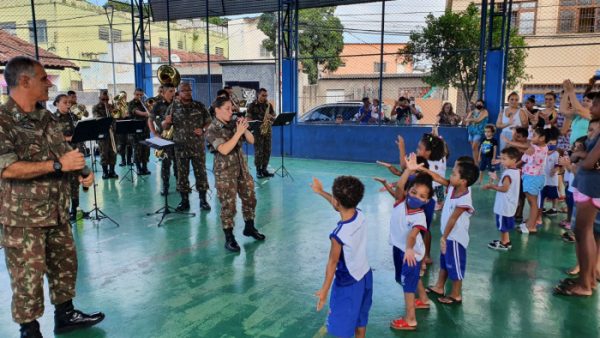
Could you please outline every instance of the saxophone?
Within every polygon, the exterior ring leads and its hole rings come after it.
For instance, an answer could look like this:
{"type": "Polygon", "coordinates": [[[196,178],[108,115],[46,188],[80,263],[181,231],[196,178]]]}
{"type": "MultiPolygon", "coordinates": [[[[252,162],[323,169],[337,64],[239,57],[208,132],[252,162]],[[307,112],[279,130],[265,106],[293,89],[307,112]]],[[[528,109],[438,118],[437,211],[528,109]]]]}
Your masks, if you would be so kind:
{"type": "Polygon", "coordinates": [[[270,108],[271,106],[269,102],[267,102],[267,108],[266,108],[264,117],[262,123],[260,127],[260,131],[261,135],[266,135],[269,133],[270,129],[272,123],[270,117],[270,108]]]}

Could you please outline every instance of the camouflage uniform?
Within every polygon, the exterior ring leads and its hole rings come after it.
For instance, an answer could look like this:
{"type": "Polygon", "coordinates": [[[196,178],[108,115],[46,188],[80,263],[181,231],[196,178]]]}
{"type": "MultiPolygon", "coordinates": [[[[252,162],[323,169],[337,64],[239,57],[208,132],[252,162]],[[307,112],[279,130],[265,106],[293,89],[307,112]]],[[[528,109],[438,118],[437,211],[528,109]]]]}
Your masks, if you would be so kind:
{"type": "MultiPolygon", "coordinates": [[[[266,170],[268,165],[271,154],[272,131],[272,127],[269,127],[267,135],[262,135],[259,128],[253,132],[255,140],[254,146],[255,152],[254,162],[257,169],[261,169],[266,170]]],[[[275,118],[275,113],[272,105],[268,102],[262,104],[257,101],[255,101],[249,105],[247,112],[248,120],[254,120],[263,121],[268,106],[270,106],[270,115],[275,118]]]]}
{"type": "Polygon", "coordinates": [[[147,125],[147,118],[133,114],[135,110],[145,111],[144,107],[140,101],[133,99],[135,100],[130,101],[128,105],[129,116],[136,120],[142,120],[146,122],[144,125],[144,130],[141,134],[137,134],[133,136],[134,162],[139,164],[144,165],[149,161],[150,152],[148,146],[141,144],[140,142],[150,137],[149,129],[147,125]]]}
{"type": "MultiPolygon", "coordinates": [[[[58,111],[54,114],[59,124],[59,128],[63,136],[72,136],[77,122],[79,120],[77,116],[71,112],[64,114],[60,114],[58,111]]],[[[70,184],[71,196],[72,202],[78,206],[79,198],[79,191],[80,183],[78,177],[74,175],[71,175],[70,184]]],[[[70,143],[72,148],[76,148],[80,150],[80,152],[84,153],[84,147],[83,143],[75,144],[70,143]]]]}
{"type": "Polygon", "coordinates": [[[172,112],[172,124],[174,129],[173,140],[176,144],[175,149],[175,153],[177,173],[177,189],[181,194],[190,193],[189,178],[190,160],[192,164],[195,180],[196,189],[199,191],[205,191],[209,189],[207,177],[205,159],[205,135],[198,136],[194,133],[194,129],[199,128],[204,128],[211,120],[210,116],[205,106],[199,102],[193,101],[187,104],[180,102],[173,102],[169,108],[172,112]]]}
{"type": "MultiPolygon", "coordinates": [[[[170,171],[171,166],[175,164],[175,156],[174,149],[175,148],[171,147],[164,151],[166,156],[162,159],[161,166],[161,176],[163,183],[163,188],[166,193],[169,187],[170,171]]],[[[160,136],[163,131],[162,127],[162,123],[168,113],[170,104],[164,100],[159,100],[155,105],[151,113],[151,119],[155,122],[156,126],[156,131],[160,136]]],[[[174,168],[174,172],[176,172],[176,168],[174,168]]]]}
{"type": "Polygon", "coordinates": [[[235,126],[233,123],[225,125],[217,119],[214,119],[212,123],[207,129],[206,136],[211,151],[214,155],[214,160],[213,169],[218,197],[221,204],[221,210],[220,215],[223,229],[232,229],[234,225],[234,217],[236,213],[236,197],[239,193],[242,203],[242,210],[244,221],[254,220],[255,214],[256,200],[253,179],[249,172],[248,166],[242,148],[243,136],[236,146],[229,154],[224,155],[215,150],[234,136],[235,132],[235,126]]]}
{"type": "MultiPolygon", "coordinates": [[[[113,150],[109,134],[106,139],[97,141],[98,143],[101,159],[101,164],[104,168],[104,166],[114,166],[116,162],[116,154],[113,150]]],[[[110,110],[112,108],[112,105],[100,103],[93,106],[92,114],[94,118],[101,118],[112,117],[110,110]],[[108,107],[109,111],[107,112],[108,107]]],[[[114,134],[114,129],[113,130],[113,136],[114,134]]],[[[112,125],[111,128],[114,128],[112,125]]]]}
{"type": "Polygon", "coordinates": [[[89,112],[87,110],[86,106],[81,104],[75,104],[77,105],[72,105],[70,109],[70,113],[75,114],[73,115],[77,116],[77,120],[80,120],[84,118],[89,116],[89,112]]]}
{"type": "MultiPolygon", "coordinates": [[[[5,247],[5,257],[13,291],[12,304],[12,317],[18,323],[26,323],[42,316],[44,310],[43,289],[43,278],[46,273],[49,282],[51,301],[54,305],[64,303],[75,297],[75,286],[77,271],[77,260],[75,247],[69,223],[68,205],[70,196],[69,181],[73,174],[56,174],[52,173],[29,180],[0,180],[1,201],[0,210],[0,221],[2,232],[1,244],[5,247]]],[[[6,105],[0,106],[0,170],[5,168],[18,161],[41,161],[56,160],[72,148],[65,142],[60,125],[57,118],[41,107],[28,114],[22,113],[11,98],[6,105]]]]}

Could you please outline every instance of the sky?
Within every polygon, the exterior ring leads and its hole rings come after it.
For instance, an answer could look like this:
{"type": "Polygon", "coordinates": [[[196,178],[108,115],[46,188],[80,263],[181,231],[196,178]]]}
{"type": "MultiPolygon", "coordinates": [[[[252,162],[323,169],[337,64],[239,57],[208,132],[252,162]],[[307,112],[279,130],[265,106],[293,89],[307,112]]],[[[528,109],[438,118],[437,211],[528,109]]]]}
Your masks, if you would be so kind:
{"type": "MultiPolygon", "coordinates": [[[[384,29],[386,33],[385,38],[385,43],[392,43],[407,42],[410,31],[417,29],[424,23],[426,16],[430,13],[436,16],[442,15],[447,0],[396,0],[392,1],[386,1],[384,29]]],[[[345,43],[379,43],[381,38],[381,18],[382,6],[381,2],[363,4],[338,6],[335,13],[340,19],[345,28],[344,39],[345,43]]],[[[88,0],[88,2],[101,6],[108,2],[105,0],[88,0]]],[[[246,15],[241,17],[254,16],[252,15],[246,15]]]]}

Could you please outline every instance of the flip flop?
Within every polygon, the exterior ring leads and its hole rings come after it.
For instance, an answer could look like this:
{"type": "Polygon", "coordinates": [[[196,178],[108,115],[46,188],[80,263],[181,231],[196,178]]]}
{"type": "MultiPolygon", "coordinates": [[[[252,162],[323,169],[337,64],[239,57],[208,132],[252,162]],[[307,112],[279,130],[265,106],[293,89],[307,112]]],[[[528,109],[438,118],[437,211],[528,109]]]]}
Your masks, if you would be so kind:
{"type": "Polygon", "coordinates": [[[574,293],[571,289],[568,288],[568,286],[562,285],[558,285],[554,287],[553,291],[554,295],[568,296],[581,297],[588,297],[592,296],[592,294],[588,295],[574,293]]]}
{"type": "Polygon", "coordinates": [[[438,297],[444,297],[445,295],[446,294],[435,291],[432,287],[427,287],[426,289],[426,293],[430,295],[434,295],[438,297]]]}
{"type": "Polygon", "coordinates": [[[575,272],[574,273],[574,269],[567,269],[569,270],[565,270],[565,273],[570,276],[577,276],[579,275],[579,271],[575,272]]]}
{"type": "Polygon", "coordinates": [[[449,305],[458,305],[462,304],[462,300],[458,300],[452,297],[448,296],[444,297],[442,297],[438,299],[438,301],[440,304],[449,305]],[[449,302],[445,302],[441,300],[443,299],[445,299],[449,300],[449,302]]]}
{"type": "Polygon", "coordinates": [[[428,309],[430,308],[430,304],[429,303],[425,303],[419,299],[416,299],[415,302],[415,308],[418,309],[428,309]]]}
{"type": "Polygon", "coordinates": [[[401,317],[399,318],[391,321],[390,326],[393,329],[397,330],[412,331],[416,330],[416,324],[415,326],[411,326],[401,317]]]}
{"type": "Polygon", "coordinates": [[[566,278],[559,281],[559,283],[560,286],[572,286],[576,284],[578,280],[579,279],[573,278],[566,278]]]}

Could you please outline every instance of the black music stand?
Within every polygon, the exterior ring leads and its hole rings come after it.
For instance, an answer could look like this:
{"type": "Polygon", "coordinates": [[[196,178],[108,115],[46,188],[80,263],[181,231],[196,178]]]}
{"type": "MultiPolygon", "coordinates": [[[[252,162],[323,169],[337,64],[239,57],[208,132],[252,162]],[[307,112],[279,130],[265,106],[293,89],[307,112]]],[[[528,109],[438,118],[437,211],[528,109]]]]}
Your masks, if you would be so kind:
{"type": "Polygon", "coordinates": [[[281,171],[278,175],[282,177],[282,178],[288,176],[293,180],[293,178],[285,166],[284,161],[285,156],[284,151],[284,127],[290,125],[297,113],[280,113],[277,117],[273,123],[273,127],[277,126],[281,127],[280,132],[281,161],[281,165],[275,172],[276,175],[280,171],[281,171]]]}
{"type": "MultiPolygon", "coordinates": [[[[168,201],[168,193],[164,193],[164,206],[160,208],[154,212],[145,214],[148,216],[159,214],[163,214],[157,226],[160,227],[164,220],[167,215],[173,213],[194,217],[197,214],[187,212],[177,211],[174,207],[169,206],[168,201]]],[[[152,138],[139,142],[154,149],[160,150],[164,150],[168,157],[168,153],[166,150],[175,146],[174,142],[167,140],[157,139],[152,138]]]]}
{"type": "MultiPolygon", "coordinates": [[[[110,136],[109,131],[113,121],[113,117],[104,117],[106,118],[91,119],[78,122],[74,130],[72,140],[73,143],[80,143],[82,142],[96,140],[96,141],[108,139],[110,136]]],[[[105,218],[111,221],[118,227],[121,226],[115,220],[110,217],[99,208],[97,204],[97,191],[96,186],[98,185],[94,182],[93,186],[94,202],[94,208],[87,212],[83,212],[84,216],[83,217],[91,220],[94,222],[98,222],[105,218]]],[[[95,156],[92,156],[92,167],[94,167],[96,160],[95,156]]]]}
{"type": "MultiPolygon", "coordinates": [[[[120,120],[116,121],[116,128],[115,133],[118,135],[135,135],[139,135],[143,133],[146,126],[146,121],[142,120],[134,120],[130,119],[128,120],[120,120]]],[[[134,165],[133,161],[129,164],[129,168],[123,177],[119,181],[119,183],[126,179],[132,183],[134,182],[134,178],[138,178],[139,174],[134,170],[134,165]]],[[[134,145],[131,146],[134,148],[134,145]]],[[[131,150],[134,151],[134,149],[131,150]]]]}

